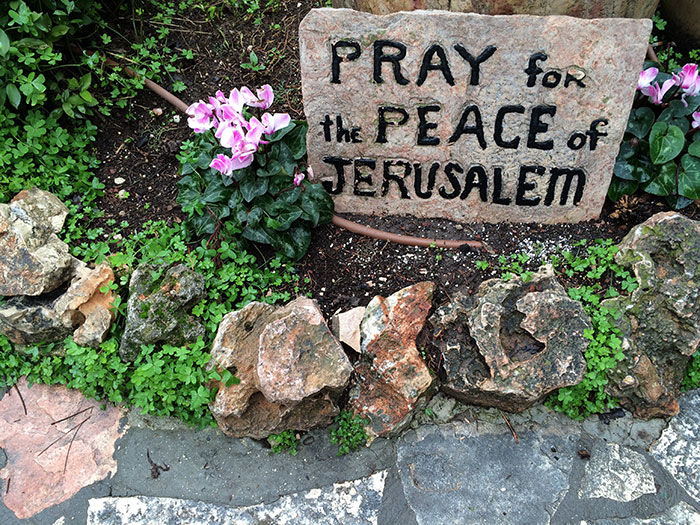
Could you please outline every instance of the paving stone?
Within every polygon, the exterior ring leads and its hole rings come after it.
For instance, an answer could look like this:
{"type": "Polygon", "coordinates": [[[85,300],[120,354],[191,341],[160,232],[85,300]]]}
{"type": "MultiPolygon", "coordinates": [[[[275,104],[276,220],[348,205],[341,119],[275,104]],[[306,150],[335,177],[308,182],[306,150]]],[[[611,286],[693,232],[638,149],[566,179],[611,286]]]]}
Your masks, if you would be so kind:
{"type": "Polygon", "coordinates": [[[530,433],[519,435],[517,444],[511,434],[482,435],[477,437],[476,424],[458,424],[426,427],[408,433],[398,441],[398,466],[407,502],[414,512],[419,524],[451,523],[470,524],[546,524],[566,493],[578,436],[563,437],[530,433]]]}
{"type": "Polygon", "coordinates": [[[3,502],[19,518],[29,518],[47,508],[63,502],[76,495],[83,488],[117,472],[117,463],[113,458],[115,442],[125,429],[120,428],[121,409],[108,405],[104,411],[100,409],[101,402],[87,399],[78,391],[59,386],[35,385],[30,388],[23,377],[14,389],[0,401],[0,444],[5,450],[8,459],[7,464],[0,472],[0,478],[7,481],[2,489],[3,502]]]}
{"type": "Polygon", "coordinates": [[[692,507],[684,502],[680,502],[664,512],[648,518],[634,518],[634,517],[618,519],[607,519],[581,522],[581,525],[667,525],[671,524],[676,525],[700,525],[700,514],[692,507]]]}
{"type": "Polygon", "coordinates": [[[382,499],[387,471],[382,471],[358,480],[336,483],[328,487],[318,488],[282,497],[274,503],[242,507],[231,507],[181,499],[140,496],[136,497],[91,499],[89,504],[87,521],[88,525],[114,525],[118,524],[149,525],[156,523],[177,523],[181,525],[198,525],[202,523],[262,524],[329,525],[377,524],[377,516],[382,499]]]}
{"type": "Polygon", "coordinates": [[[691,496],[700,500],[700,448],[700,389],[685,393],[680,399],[680,414],[672,419],[658,441],[652,446],[651,453],[655,458],[678,482],[691,496]]]}
{"type": "Polygon", "coordinates": [[[630,449],[622,447],[615,443],[606,443],[598,441],[591,452],[591,457],[585,468],[585,472],[579,491],[579,498],[606,498],[624,502],[632,501],[645,494],[652,494],[656,492],[654,479],[649,466],[644,456],[630,449]]]}

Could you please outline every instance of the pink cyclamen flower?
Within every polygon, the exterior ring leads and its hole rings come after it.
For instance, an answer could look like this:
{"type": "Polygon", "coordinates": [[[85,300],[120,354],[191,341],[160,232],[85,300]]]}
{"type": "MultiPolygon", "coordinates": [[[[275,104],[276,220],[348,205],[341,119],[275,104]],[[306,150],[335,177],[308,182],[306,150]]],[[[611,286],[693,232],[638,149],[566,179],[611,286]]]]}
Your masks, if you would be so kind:
{"type": "Polygon", "coordinates": [[[225,175],[230,175],[233,170],[233,163],[231,158],[219,153],[210,163],[210,167],[220,172],[225,175]]]}
{"type": "Polygon", "coordinates": [[[697,64],[690,63],[685,65],[679,73],[673,75],[674,80],[676,80],[676,84],[678,85],[685,91],[692,88],[696,83],[698,79],[698,68],[697,64]]]}
{"type": "Polygon", "coordinates": [[[655,79],[659,72],[658,68],[652,67],[641,72],[639,76],[637,89],[641,91],[644,95],[649,95],[648,89],[651,85],[651,82],[655,79]]]}
{"type": "Polygon", "coordinates": [[[272,87],[267,84],[256,90],[257,96],[256,100],[249,103],[249,106],[263,109],[268,109],[272,104],[274,100],[274,93],[272,87]]]}
{"type": "Polygon", "coordinates": [[[294,175],[293,182],[294,186],[296,187],[300,186],[302,182],[305,178],[305,174],[300,172],[299,172],[294,175]]]}
{"type": "Polygon", "coordinates": [[[665,95],[672,87],[676,85],[675,79],[670,79],[666,80],[660,88],[658,82],[648,88],[648,94],[651,98],[653,103],[658,105],[662,103],[665,95]]]}
{"type": "Polygon", "coordinates": [[[261,122],[263,130],[266,135],[273,135],[275,132],[288,126],[291,120],[290,115],[285,113],[283,114],[276,113],[273,115],[266,113],[261,116],[261,122]]]}
{"type": "Polygon", "coordinates": [[[186,111],[188,117],[188,126],[193,129],[195,133],[201,133],[215,126],[213,115],[212,107],[200,100],[200,101],[189,106],[186,111]]]}
{"type": "Polygon", "coordinates": [[[693,116],[692,128],[696,129],[700,128],[700,112],[695,112],[691,115],[693,116]]]}

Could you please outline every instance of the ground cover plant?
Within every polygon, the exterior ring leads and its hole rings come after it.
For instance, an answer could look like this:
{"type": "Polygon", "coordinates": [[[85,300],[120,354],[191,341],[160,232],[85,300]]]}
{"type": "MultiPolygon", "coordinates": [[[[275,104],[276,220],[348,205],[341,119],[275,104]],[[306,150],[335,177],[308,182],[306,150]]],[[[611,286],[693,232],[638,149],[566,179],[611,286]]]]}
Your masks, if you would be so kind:
{"type": "MultiPolygon", "coordinates": [[[[307,172],[302,149],[304,144],[296,31],[300,20],[317,2],[310,1],[126,2],[99,12],[90,2],[52,3],[13,2],[0,9],[0,76],[19,90],[19,104],[14,89],[5,87],[4,111],[0,118],[0,200],[4,203],[28,183],[55,192],[72,210],[62,235],[75,256],[89,262],[109,260],[116,271],[117,319],[108,338],[99,349],[82,348],[70,341],[28,347],[19,352],[0,335],[0,380],[8,387],[24,374],[33,382],[62,383],[97,398],[136,406],[151,414],[176,416],[197,427],[214,423],[206,406],[214,394],[206,385],[209,380],[236,381],[228,372],[207,371],[208,350],[221,316],[253,300],[284,301],[305,292],[317,299],[327,318],[338,309],[365,304],[375,295],[388,295],[407,285],[429,279],[436,282],[436,305],[449,300],[455,289],[474,291],[485,278],[527,275],[555,255],[558,273],[575,299],[581,300],[595,323],[588,352],[589,372],[583,384],[550,397],[550,406],[578,418],[615,407],[615,402],[604,394],[604,372],[619,359],[618,334],[613,327],[614,313],[601,310],[599,302],[611,293],[629,293],[633,281],[614,265],[612,246],[633,226],[656,212],[668,210],[668,203],[654,195],[638,193],[607,203],[600,221],[569,226],[461,224],[405,218],[349,217],[386,230],[430,237],[482,239],[492,251],[470,252],[409,248],[355,236],[326,224],[330,212],[319,195],[316,212],[306,202],[316,189],[300,176],[307,172]],[[170,264],[183,263],[205,275],[208,296],[193,310],[206,324],[207,336],[191,346],[144,347],[134,364],[120,361],[117,350],[123,327],[130,271],[142,263],[170,264]],[[248,166],[232,169],[233,143],[225,147],[212,131],[193,136],[186,118],[143,89],[143,78],[155,79],[190,103],[222,90],[228,100],[234,87],[268,85],[274,93],[276,108],[288,114],[295,125],[275,130],[248,166]],[[286,235],[299,225],[312,234],[300,233],[306,257],[286,235]],[[78,53],[66,44],[67,37],[94,53],[78,53]],[[139,73],[134,80],[123,75],[124,64],[139,73]],[[117,60],[123,69],[107,67],[102,58],[117,60]],[[22,39],[44,39],[42,45],[22,39]]],[[[360,427],[348,412],[340,414],[333,437],[344,451],[363,441],[360,427]]],[[[692,112],[681,116],[689,123],[682,152],[663,164],[651,164],[655,171],[670,163],[680,167],[692,144],[692,112]]],[[[688,367],[684,388],[700,386],[700,360],[697,355],[688,367]]],[[[263,108],[246,106],[245,122],[262,121],[263,108]]],[[[651,109],[658,124],[664,110],[681,107],[666,100],[651,109]]],[[[654,123],[641,139],[632,133],[625,140],[638,139],[635,156],[650,139],[654,123]]],[[[696,220],[700,217],[696,203],[687,205],[682,212],[696,220]]],[[[672,71],[691,59],[684,57],[658,68],[672,71]]],[[[277,445],[291,444],[289,433],[277,445]]],[[[429,363],[439,363],[438,356],[427,356],[429,363]]],[[[668,143],[666,128],[660,144],[668,143]]],[[[683,97],[682,84],[674,97],[683,97]]]]}

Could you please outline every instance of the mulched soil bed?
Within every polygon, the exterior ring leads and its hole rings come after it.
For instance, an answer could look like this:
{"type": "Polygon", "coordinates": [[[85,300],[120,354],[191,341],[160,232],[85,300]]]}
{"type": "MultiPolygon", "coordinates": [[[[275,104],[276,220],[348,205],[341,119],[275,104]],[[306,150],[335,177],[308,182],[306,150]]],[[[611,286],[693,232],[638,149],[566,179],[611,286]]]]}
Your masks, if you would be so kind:
{"type": "MultiPolygon", "coordinates": [[[[408,247],[362,237],[330,225],[315,229],[309,253],[296,266],[298,273],[309,281],[303,288],[318,300],[325,315],[330,316],[337,310],[367,304],[374,295],[388,295],[405,286],[425,280],[435,281],[437,287],[435,304],[443,304],[457,290],[474,291],[483,280],[500,275],[498,255],[525,252],[532,257],[525,267],[532,270],[558,249],[566,249],[580,239],[611,238],[617,242],[635,225],[660,211],[669,211],[664,202],[645,196],[626,198],[617,203],[607,202],[599,221],[574,224],[549,225],[531,224],[460,224],[449,221],[396,217],[346,216],[352,220],[391,232],[434,238],[482,240],[488,248],[483,251],[456,251],[408,247]],[[489,261],[487,270],[477,270],[476,261],[489,261]]],[[[226,10],[215,21],[180,19],[181,28],[173,33],[174,47],[193,48],[196,57],[170,80],[181,80],[189,87],[181,97],[188,103],[212,94],[218,89],[228,92],[233,87],[244,85],[256,87],[269,82],[275,89],[276,99],[273,112],[287,111],[295,118],[303,118],[299,72],[297,31],[299,23],[314,3],[283,0],[256,25],[253,16],[247,19],[226,10]],[[260,72],[245,71],[239,65],[247,60],[252,48],[267,68],[260,72]]],[[[185,119],[154,94],[143,91],[128,110],[117,111],[103,122],[97,145],[100,161],[99,178],[107,188],[99,206],[106,213],[96,224],[104,227],[106,236],[112,235],[107,219],[130,222],[126,232],[137,230],[148,219],[164,219],[170,223],[184,218],[175,199],[177,193],[178,163],[175,156],[182,141],[192,136],[185,119]],[[118,196],[121,189],[130,195],[124,199],[118,196]],[[115,184],[115,178],[125,178],[124,184],[115,184]]],[[[681,212],[692,218],[700,220],[700,209],[695,203],[681,212]]]]}

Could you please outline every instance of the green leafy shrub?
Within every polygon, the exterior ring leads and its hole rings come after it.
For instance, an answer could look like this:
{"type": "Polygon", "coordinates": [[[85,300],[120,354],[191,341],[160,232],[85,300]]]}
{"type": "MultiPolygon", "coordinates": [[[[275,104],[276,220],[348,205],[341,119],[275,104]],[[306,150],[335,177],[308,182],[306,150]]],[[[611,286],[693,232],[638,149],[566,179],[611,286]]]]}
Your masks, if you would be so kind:
{"type": "Polygon", "coordinates": [[[286,430],[277,434],[272,434],[268,436],[268,440],[272,446],[271,447],[272,453],[276,454],[284,452],[287,452],[293,456],[296,456],[297,452],[298,440],[294,431],[292,430],[286,430]]]}
{"type": "Polygon", "coordinates": [[[585,331],[584,335],[590,342],[584,354],[587,365],[587,371],[581,383],[571,387],[562,388],[548,398],[547,405],[555,410],[565,413],[573,419],[582,419],[592,414],[604,412],[618,405],[618,401],[606,394],[605,387],[608,383],[607,372],[615,368],[625,357],[622,348],[622,334],[614,323],[621,313],[602,306],[600,300],[620,295],[617,288],[630,292],[637,287],[636,281],[629,272],[614,262],[614,256],[618,248],[609,240],[597,240],[587,247],[585,240],[577,244],[578,253],[563,252],[560,271],[564,276],[572,277],[577,274],[596,283],[568,289],[568,293],[571,298],[581,302],[586,313],[590,316],[593,328],[585,331]],[[605,291],[600,282],[606,278],[610,285],[605,291]]]}
{"type": "Polygon", "coordinates": [[[305,253],[310,243],[312,228],[332,220],[333,201],[320,184],[309,182],[299,166],[306,153],[306,133],[309,125],[302,121],[291,121],[286,114],[260,114],[257,108],[268,109],[274,97],[271,86],[264,86],[258,90],[258,101],[248,88],[232,91],[228,99],[220,92],[207,103],[201,101],[188,108],[189,124],[197,134],[195,140],[183,142],[180,157],[182,178],[179,182],[178,201],[182,206],[196,235],[218,236],[223,223],[232,223],[246,240],[270,245],[278,253],[298,261],[305,253]]]}
{"type": "Polygon", "coordinates": [[[664,197],[673,209],[682,209],[700,197],[700,133],[696,132],[700,124],[700,81],[697,64],[688,64],[671,74],[658,71],[657,64],[647,62],[638,84],[639,91],[627,127],[614,169],[614,176],[607,195],[615,201],[625,194],[631,194],[640,189],[651,194],[664,197]]]}
{"type": "Polygon", "coordinates": [[[338,428],[331,429],[330,434],[330,442],[338,445],[338,451],[337,455],[341,456],[357,449],[366,443],[368,437],[364,428],[367,421],[358,416],[354,416],[351,411],[341,411],[334,421],[338,428]]]}
{"type": "Polygon", "coordinates": [[[700,352],[696,351],[689,362],[685,372],[682,384],[682,389],[685,390],[700,388],[700,352]]]}

